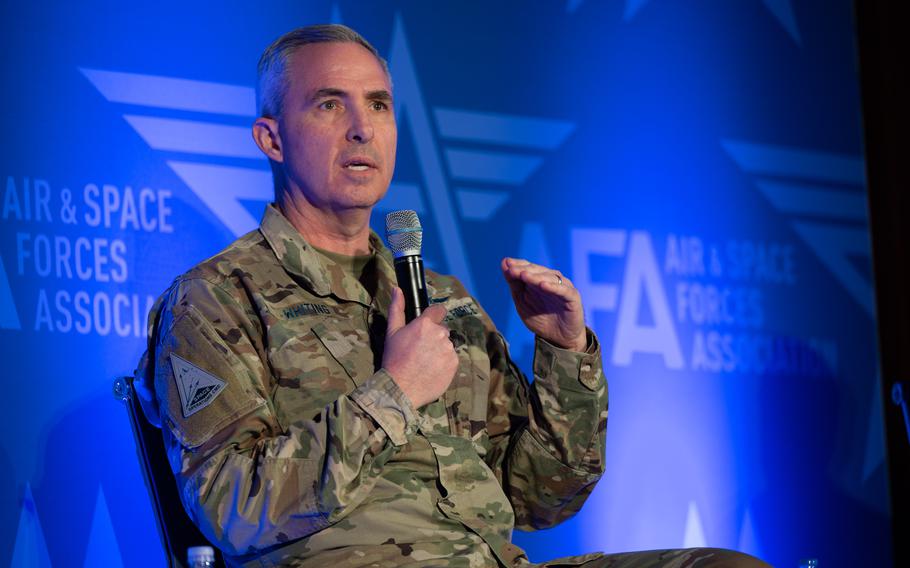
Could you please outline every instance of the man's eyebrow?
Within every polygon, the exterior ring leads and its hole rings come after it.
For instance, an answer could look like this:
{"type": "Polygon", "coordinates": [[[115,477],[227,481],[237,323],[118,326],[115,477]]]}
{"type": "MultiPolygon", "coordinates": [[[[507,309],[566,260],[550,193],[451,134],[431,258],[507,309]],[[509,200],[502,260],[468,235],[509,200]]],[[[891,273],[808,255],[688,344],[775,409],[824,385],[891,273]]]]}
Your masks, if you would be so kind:
{"type": "MultiPolygon", "coordinates": [[[[346,90],[333,87],[327,87],[325,88],[321,88],[315,91],[310,99],[313,101],[329,97],[344,98],[350,95],[346,90]]],[[[390,92],[384,89],[377,89],[379,90],[368,91],[365,97],[369,100],[377,100],[387,102],[392,102],[392,97],[390,92]]]]}
{"type": "Polygon", "coordinates": [[[326,88],[322,88],[315,91],[312,96],[310,100],[315,100],[328,97],[343,97],[347,95],[347,92],[341,89],[330,87],[326,88]]]}
{"type": "Polygon", "coordinates": [[[390,92],[384,89],[377,90],[371,91],[366,94],[366,98],[370,100],[391,101],[392,97],[390,92]]]}

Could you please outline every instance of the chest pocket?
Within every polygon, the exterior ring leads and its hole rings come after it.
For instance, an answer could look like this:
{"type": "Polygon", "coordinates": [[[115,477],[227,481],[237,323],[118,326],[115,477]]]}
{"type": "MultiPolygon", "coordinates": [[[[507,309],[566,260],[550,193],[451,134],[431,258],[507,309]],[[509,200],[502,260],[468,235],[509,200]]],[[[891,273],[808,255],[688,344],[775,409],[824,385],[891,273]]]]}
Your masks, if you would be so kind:
{"type": "Polygon", "coordinates": [[[325,406],[344,394],[349,393],[373,374],[373,358],[367,331],[355,328],[347,318],[318,318],[296,325],[299,329],[272,352],[269,358],[277,380],[274,386],[273,400],[279,423],[285,428],[301,419],[310,419],[325,406]]]}
{"type": "Polygon", "coordinates": [[[483,455],[486,449],[486,423],[490,374],[490,365],[485,346],[485,330],[480,316],[480,312],[471,297],[447,301],[448,313],[445,320],[450,330],[450,337],[459,358],[459,367],[451,385],[444,396],[450,426],[453,434],[473,440],[477,452],[483,455]]]}

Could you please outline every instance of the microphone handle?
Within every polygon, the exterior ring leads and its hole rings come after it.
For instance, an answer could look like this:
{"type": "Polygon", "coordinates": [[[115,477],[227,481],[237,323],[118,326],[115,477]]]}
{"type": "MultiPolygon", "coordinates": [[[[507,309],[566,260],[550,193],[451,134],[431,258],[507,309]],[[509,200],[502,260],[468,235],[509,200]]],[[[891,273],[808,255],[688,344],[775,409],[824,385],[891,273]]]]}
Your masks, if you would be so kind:
{"type": "Polygon", "coordinates": [[[398,257],[394,261],[395,269],[398,285],[404,293],[406,322],[410,322],[421,314],[428,306],[428,297],[423,263],[420,255],[398,257]]]}

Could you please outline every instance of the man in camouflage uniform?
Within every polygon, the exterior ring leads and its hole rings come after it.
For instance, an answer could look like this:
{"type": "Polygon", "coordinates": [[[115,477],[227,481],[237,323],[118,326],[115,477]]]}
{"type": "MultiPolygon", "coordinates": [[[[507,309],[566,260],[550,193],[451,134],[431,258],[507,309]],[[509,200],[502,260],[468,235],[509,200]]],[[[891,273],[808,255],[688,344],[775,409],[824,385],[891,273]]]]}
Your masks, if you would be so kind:
{"type": "MultiPolygon", "coordinates": [[[[432,307],[407,325],[390,253],[368,226],[371,209],[387,191],[395,161],[396,130],[388,70],[374,49],[352,30],[339,26],[319,26],[292,31],[275,42],[260,59],[260,117],[253,126],[254,138],[273,166],[277,203],[268,207],[260,227],[177,279],[157,303],[150,318],[149,353],[138,382],[153,391],[145,406],[160,417],[171,462],[187,512],[234,566],[528,566],[524,552],[510,543],[512,528],[548,528],[577,512],[603,472],[607,394],[597,339],[584,325],[579,294],[561,273],[517,259],[504,259],[502,269],[522,319],[537,336],[533,386],[518,372],[490,318],[455,278],[427,272],[432,307]]],[[[604,556],[596,554],[556,561],[548,565],[621,566],[752,566],[751,559],[725,551],[703,549],[604,556]]]]}

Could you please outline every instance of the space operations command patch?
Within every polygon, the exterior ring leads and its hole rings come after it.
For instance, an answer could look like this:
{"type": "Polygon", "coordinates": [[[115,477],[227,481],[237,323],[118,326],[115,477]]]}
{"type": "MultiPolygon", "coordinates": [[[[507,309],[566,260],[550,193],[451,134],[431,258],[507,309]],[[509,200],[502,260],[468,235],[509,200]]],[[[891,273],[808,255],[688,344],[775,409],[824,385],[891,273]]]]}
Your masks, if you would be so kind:
{"type": "Polygon", "coordinates": [[[222,380],[171,352],[170,359],[181,402],[184,418],[188,417],[209,405],[222,391],[225,387],[226,383],[222,380]]]}

